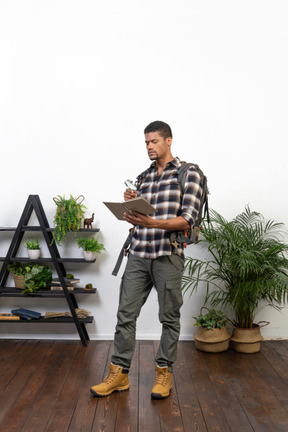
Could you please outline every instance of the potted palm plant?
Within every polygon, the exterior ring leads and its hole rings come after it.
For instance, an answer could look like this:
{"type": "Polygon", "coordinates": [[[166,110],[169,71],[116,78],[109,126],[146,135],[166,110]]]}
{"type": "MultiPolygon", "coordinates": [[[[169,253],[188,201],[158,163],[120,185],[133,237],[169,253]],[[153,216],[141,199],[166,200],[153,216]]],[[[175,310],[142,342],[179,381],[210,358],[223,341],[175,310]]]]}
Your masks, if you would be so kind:
{"type": "Polygon", "coordinates": [[[104,246],[101,242],[100,244],[97,239],[93,237],[88,237],[86,238],[79,238],[76,240],[78,247],[83,249],[83,253],[85,261],[93,261],[96,259],[96,255],[100,253],[105,250],[104,246]]]}
{"type": "Polygon", "coordinates": [[[288,263],[287,256],[288,246],[282,239],[285,232],[283,223],[278,223],[273,220],[266,220],[260,213],[253,211],[247,206],[245,211],[229,222],[216,211],[211,211],[211,222],[203,224],[200,235],[200,241],[208,250],[210,257],[206,260],[186,258],[185,271],[182,283],[183,292],[196,290],[200,283],[206,284],[207,290],[205,304],[210,303],[213,308],[219,305],[223,307],[230,306],[234,313],[232,341],[235,350],[243,352],[256,352],[260,350],[260,342],[262,338],[260,330],[261,323],[256,324],[254,321],[256,312],[264,306],[268,305],[280,310],[282,304],[287,301],[288,293],[288,263]],[[242,335],[243,331],[247,339],[248,344],[242,344],[242,335]]]}

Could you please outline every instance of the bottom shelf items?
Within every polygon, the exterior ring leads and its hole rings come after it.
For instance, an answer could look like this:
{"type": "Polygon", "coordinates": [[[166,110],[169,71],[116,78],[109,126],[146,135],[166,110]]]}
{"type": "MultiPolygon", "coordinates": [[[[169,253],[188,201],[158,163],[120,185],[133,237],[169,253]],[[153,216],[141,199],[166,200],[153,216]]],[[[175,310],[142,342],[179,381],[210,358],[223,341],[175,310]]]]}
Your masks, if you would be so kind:
{"type": "MultiPolygon", "coordinates": [[[[47,324],[54,323],[74,323],[74,322],[73,318],[69,317],[62,317],[48,318],[48,319],[41,315],[40,319],[33,319],[29,320],[21,319],[6,319],[0,318],[0,322],[3,323],[22,323],[20,324],[26,323],[30,323],[34,324],[43,323],[47,324]]],[[[88,324],[93,322],[93,316],[89,316],[83,319],[79,319],[79,323],[88,324]]]]}

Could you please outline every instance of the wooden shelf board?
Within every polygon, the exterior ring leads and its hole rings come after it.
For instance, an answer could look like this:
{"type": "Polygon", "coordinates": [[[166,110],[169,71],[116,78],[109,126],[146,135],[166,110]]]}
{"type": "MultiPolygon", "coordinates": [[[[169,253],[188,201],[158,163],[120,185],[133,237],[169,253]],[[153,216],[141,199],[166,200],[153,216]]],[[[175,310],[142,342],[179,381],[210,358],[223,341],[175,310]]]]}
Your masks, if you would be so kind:
{"type": "MultiPolygon", "coordinates": [[[[40,290],[36,293],[29,294],[29,296],[24,296],[23,291],[23,290],[15,288],[16,287],[0,287],[0,297],[23,297],[27,298],[27,297],[31,298],[36,297],[50,298],[65,297],[65,295],[63,291],[57,291],[46,289],[40,290]]],[[[95,294],[97,290],[96,287],[92,290],[87,291],[82,288],[76,288],[72,291],[69,291],[69,294],[95,294]]]]}
{"type": "MultiPolygon", "coordinates": [[[[69,323],[74,323],[74,322],[73,318],[69,317],[60,317],[44,319],[46,318],[43,316],[39,318],[41,319],[35,319],[27,320],[23,319],[17,320],[0,320],[0,324],[3,323],[10,323],[8,324],[15,323],[21,324],[26,323],[30,323],[36,324],[43,323],[47,324],[52,323],[62,323],[60,324],[69,323]]],[[[81,323],[85,323],[85,324],[94,322],[93,321],[93,316],[89,316],[84,319],[79,319],[80,324],[81,323]]]]}
{"type": "MultiPolygon", "coordinates": [[[[18,256],[20,257],[10,257],[9,260],[11,262],[34,262],[41,263],[50,262],[54,262],[53,258],[49,257],[43,258],[39,258],[34,260],[29,258],[30,257],[22,257],[18,256]]],[[[89,264],[94,263],[96,262],[96,258],[95,260],[88,261],[83,258],[58,258],[55,260],[59,263],[85,263],[89,264]]],[[[0,257],[0,262],[5,260],[7,258],[3,257],[0,257]]]]}
{"type": "MultiPolygon", "coordinates": [[[[26,225],[21,227],[21,231],[43,231],[43,229],[39,226],[32,226],[26,225]]],[[[87,229],[81,228],[79,230],[75,232],[73,231],[68,232],[68,234],[76,234],[79,232],[84,233],[95,232],[99,232],[100,230],[100,228],[87,229]]],[[[16,231],[16,227],[0,227],[0,231],[4,231],[11,232],[16,231]]],[[[46,227],[48,228],[45,228],[47,232],[53,232],[54,230],[54,228],[50,227],[46,227]]]]}

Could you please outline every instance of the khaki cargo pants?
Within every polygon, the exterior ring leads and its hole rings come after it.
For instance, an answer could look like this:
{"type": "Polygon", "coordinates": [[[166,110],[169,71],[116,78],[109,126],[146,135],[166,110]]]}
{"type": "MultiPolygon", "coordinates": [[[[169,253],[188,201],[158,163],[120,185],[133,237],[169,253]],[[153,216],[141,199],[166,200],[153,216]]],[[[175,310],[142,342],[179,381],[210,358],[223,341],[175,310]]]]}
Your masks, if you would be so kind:
{"type": "Polygon", "coordinates": [[[136,329],[136,321],[140,313],[142,307],[145,303],[153,286],[157,289],[159,308],[159,319],[162,324],[162,332],[159,347],[155,359],[156,363],[160,366],[167,366],[172,373],[172,365],[175,361],[177,356],[177,346],[180,330],[180,309],[183,303],[181,287],[181,283],[184,267],[184,260],[177,255],[165,256],[154,259],[147,259],[136,257],[130,253],[120,288],[120,295],[116,329],[114,340],[114,353],[111,359],[112,363],[119,365],[125,368],[129,369],[134,352],[135,347],[136,329]]]}

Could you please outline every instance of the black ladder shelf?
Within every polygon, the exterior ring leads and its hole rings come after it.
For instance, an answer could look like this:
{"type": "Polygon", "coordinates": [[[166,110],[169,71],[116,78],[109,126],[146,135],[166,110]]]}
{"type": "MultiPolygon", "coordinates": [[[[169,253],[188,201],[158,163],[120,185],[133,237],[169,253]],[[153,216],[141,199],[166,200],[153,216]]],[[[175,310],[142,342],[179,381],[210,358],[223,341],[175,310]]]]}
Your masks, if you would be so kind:
{"type": "MultiPolygon", "coordinates": [[[[66,271],[63,262],[78,263],[92,263],[96,261],[86,261],[80,258],[61,258],[56,244],[53,240],[53,228],[50,227],[45,213],[38,195],[29,195],[25,206],[17,227],[15,228],[0,228],[0,231],[13,231],[14,233],[7,253],[5,257],[0,257],[0,259],[3,263],[0,273],[0,297],[23,297],[23,294],[18,289],[11,287],[6,287],[6,282],[9,275],[8,264],[14,261],[26,262],[31,260],[28,258],[17,257],[17,253],[26,231],[38,231],[42,233],[50,254],[50,258],[41,258],[32,261],[36,262],[52,262],[59,279],[60,283],[64,291],[56,291],[40,290],[35,293],[30,294],[28,298],[35,297],[43,297],[56,298],[65,297],[69,307],[72,317],[61,317],[50,319],[45,319],[41,316],[40,320],[22,321],[20,323],[36,323],[40,322],[51,323],[65,323],[74,322],[83,346],[87,346],[87,341],[90,339],[84,324],[93,322],[93,317],[90,316],[84,319],[78,319],[75,309],[79,307],[74,294],[88,294],[95,293],[96,289],[88,292],[76,287],[74,291],[69,291],[65,282],[66,271]],[[30,226],[28,225],[33,209],[39,222],[39,226],[30,226]]],[[[19,323],[20,321],[1,321],[3,323],[19,323]]],[[[89,232],[99,232],[98,228],[93,229],[89,229],[89,232]]],[[[80,229],[79,232],[88,232],[88,229],[80,229]]]]}

